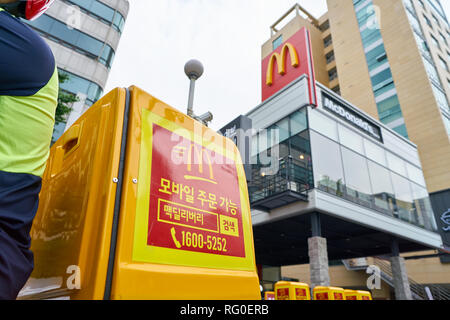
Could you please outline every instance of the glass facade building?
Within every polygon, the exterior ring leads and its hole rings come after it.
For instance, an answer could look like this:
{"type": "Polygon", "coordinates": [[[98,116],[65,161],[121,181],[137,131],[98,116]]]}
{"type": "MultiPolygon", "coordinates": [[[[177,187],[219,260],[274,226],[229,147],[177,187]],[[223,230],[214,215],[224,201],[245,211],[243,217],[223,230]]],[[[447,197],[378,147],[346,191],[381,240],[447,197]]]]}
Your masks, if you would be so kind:
{"type": "Polygon", "coordinates": [[[102,96],[106,83],[124,27],[129,8],[128,0],[56,0],[47,12],[38,19],[27,23],[43,36],[49,44],[55,56],[60,74],[68,74],[68,80],[61,85],[61,91],[77,96],[81,99],[81,108],[74,109],[67,119],[71,119],[71,123],[62,122],[56,125],[53,137],[54,141],[58,139],[69,126],[88,108],[102,96]]]}
{"type": "Polygon", "coordinates": [[[380,121],[385,124],[398,133],[405,137],[408,137],[407,131],[390,67],[387,55],[381,34],[376,11],[374,6],[372,0],[353,0],[357,20],[360,28],[361,38],[365,52],[374,95],[378,110],[380,121]]]}
{"type": "MultiPolygon", "coordinates": [[[[420,51],[422,55],[422,59],[426,70],[429,77],[436,100],[441,109],[446,113],[450,112],[450,109],[448,101],[436,68],[428,45],[423,31],[421,26],[419,22],[417,13],[411,0],[402,0],[405,6],[408,19],[412,27],[417,44],[420,51]]],[[[433,4],[434,9],[439,5],[439,9],[441,4],[437,1],[428,1],[433,4]]],[[[439,42],[435,42],[438,44],[435,46],[439,46],[439,42]]]]}
{"type": "MultiPolygon", "coordinates": [[[[383,41],[377,16],[377,11],[372,0],[353,0],[354,8],[356,16],[360,29],[360,33],[365,53],[380,121],[385,124],[398,133],[407,138],[408,134],[403,116],[401,107],[383,41]]],[[[405,7],[407,16],[413,32],[419,50],[422,56],[422,60],[430,82],[431,87],[437,103],[441,109],[444,122],[448,128],[450,113],[450,106],[433,58],[416,10],[412,0],[402,0],[405,7]]],[[[439,0],[427,0],[433,11],[431,15],[438,26],[442,25],[436,15],[440,16],[448,27],[448,22],[439,0]]],[[[442,50],[438,40],[430,33],[431,43],[440,50],[442,50]]],[[[444,69],[448,70],[448,66],[443,58],[439,58],[444,69]]],[[[447,37],[440,32],[439,33],[443,43],[447,43],[447,37]]],[[[423,17],[432,29],[432,24],[429,18],[424,14],[423,17]]],[[[422,8],[426,7],[422,1],[422,8]]]]}
{"type": "MultiPolygon", "coordinates": [[[[397,219],[430,231],[436,231],[436,224],[416,148],[393,132],[380,126],[381,140],[374,139],[360,130],[354,124],[322,107],[314,109],[306,105],[292,111],[281,119],[262,128],[257,128],[252,141],[252,181],[249,187],[250,200],[253,208],[264,208],[266,199],[276,199],[287,192],[305,196],[312,190],[318,190],[346,202],[350,202],[382,215],[397,219]]],[[[338,110],[348,119],[357,119],[349,108],[347,112],[345,103],[340,100],[338,110]]],[[[355,123],[364,123],[364,117],[360,114],[355,123]]],[[[367,118],[369,123],[377,127],[375,120],[367,118]]],[[[321,95],[331,96],[331,92],[326,92],[321,95]]],[[[291,201],[302,201],[300,198],[291,201]]]]}

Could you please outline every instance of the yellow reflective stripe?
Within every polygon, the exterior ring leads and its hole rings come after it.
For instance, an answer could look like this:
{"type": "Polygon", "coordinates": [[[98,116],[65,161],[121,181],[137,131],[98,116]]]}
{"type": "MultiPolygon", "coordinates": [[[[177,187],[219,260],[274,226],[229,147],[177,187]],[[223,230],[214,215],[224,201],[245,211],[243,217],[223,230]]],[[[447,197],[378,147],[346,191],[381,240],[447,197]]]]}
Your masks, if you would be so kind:
{"type": "Polygon", "coordinates": [[[48,83],[39,91],[35,95],[23,97],[5,96],[0,96],[0,171],[19,173],[26,173],[38,176],[42,176],[44,172],[49,153],[49,148],[53,131],[59,86],[57,67],[48,83]]]}

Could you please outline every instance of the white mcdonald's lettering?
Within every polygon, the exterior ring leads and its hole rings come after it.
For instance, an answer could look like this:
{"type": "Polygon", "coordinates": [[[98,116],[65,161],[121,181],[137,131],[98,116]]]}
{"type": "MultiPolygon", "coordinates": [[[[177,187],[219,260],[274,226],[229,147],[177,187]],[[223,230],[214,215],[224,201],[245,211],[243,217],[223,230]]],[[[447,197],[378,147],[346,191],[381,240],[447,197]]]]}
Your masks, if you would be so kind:
{"type": "Polygon", "coordinates": [[[272,54],[269,61],[266,78],[266,84],[270,87],[273,83],[273,74],[274,62],[277,61],[278,73],[282,75],[286,74],[286,67],[287,53],[289,52],[291,59],[291,65],[295,68],[299,66],[299,59],[298,54],[294,46],[290,43],[286,43],[282,48],[281,55],[276,52],[272,54]]]}
{"type": "Polygon", "coordinates": [[[192,172],[192,164],[199,164],[198,165],[198,172],[203,175],[203,156],[205,155],[208,163],[209,169],[209,179],[201,176],[185,175],[185,180],[196,180],[205,181],[210,183],[217,184],[214,178],[213,167],[211,158],[209,154],[204,147],[199,149],[193,142],[189,147],[187,167],[188,172],[192,172]],[[197,163],[196,162],[197,159],[197,163]]]}
{"type": "Polygon", "coordinates": [[[324,107],[325,107],[340,115],[342,117],[346,119],[365,131],[378,138],[379,138],[379,136],[375,131],[373,127],[367,122],[360,118],[352,114],[344,108],[342,106],[338,105],[331,100],[325,96],[324,97],[324,107]]]}

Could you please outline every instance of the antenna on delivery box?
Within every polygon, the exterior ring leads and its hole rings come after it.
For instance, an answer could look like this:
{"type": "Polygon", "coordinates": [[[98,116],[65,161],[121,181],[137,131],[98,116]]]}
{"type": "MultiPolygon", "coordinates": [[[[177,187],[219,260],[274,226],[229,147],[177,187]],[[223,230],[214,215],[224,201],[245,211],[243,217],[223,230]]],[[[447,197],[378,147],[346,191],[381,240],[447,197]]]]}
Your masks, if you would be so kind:
{"type": "Polygon", "coordinates": [[[204,67],[200,61],[193,59],[186,63],[184,68],[187,76],[190,80],[189,98],[188,101],[187,115],[201,122],[207,126],[209,122],[213,120],[213,116],[211,112],[208,112],[202,115],[198,116],[195,115],[193,109],[193,105],[195,86],[195,81],[199,79],[202,75],[204,71],[204,67]]]}

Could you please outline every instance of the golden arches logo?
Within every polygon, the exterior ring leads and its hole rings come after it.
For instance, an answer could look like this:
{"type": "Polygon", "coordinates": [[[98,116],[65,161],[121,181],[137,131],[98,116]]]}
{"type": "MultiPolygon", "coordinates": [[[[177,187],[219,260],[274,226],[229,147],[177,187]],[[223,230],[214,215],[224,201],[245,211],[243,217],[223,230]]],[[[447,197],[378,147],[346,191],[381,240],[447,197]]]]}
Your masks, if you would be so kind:
{"type": "Polygon", "coordinates": [[[273,72],[275,60],[277,62],[278,74],[282,75],[286,74],[286,67],[287,53],[289,52],[291,59],[291,65],[295,68],[299,66],[299,59],[298,54],[294,46],[289,43],[287,43],[282,47],[281,54],[274,52],[270,58],[267,71],[266,78],[266,83],[269,87],[273,84],[273,72]]]}
{"type": "MultiPolygon", "coordinates": [[[[187,180],[197,180],[217,184],[214,177],[213,165],[211,157],[205,148],[201,148],[197,147],[198,146],[191,142],[187,155],[187,171],[191,173],[193,170],[193,164],[198,164],[198,173],[203,176],[190,175],[186,175],[183,177],[187,180]],[[209,170],[209,174],[208,178],[204,177],[204,158],[206,158],[207,163],[209,170]]],[[[174,151],[178,153],[179,156],[184,157],[187,147],[175,147],[174,151]]]]}

